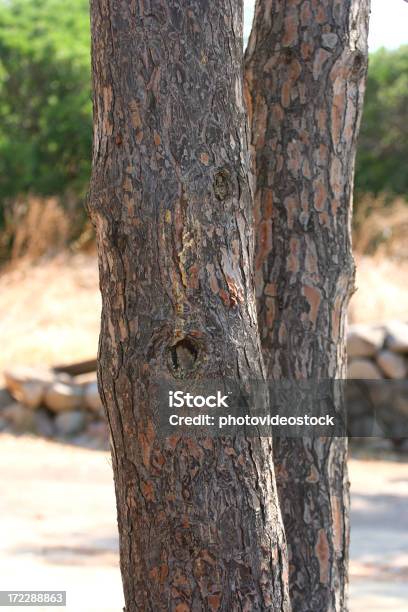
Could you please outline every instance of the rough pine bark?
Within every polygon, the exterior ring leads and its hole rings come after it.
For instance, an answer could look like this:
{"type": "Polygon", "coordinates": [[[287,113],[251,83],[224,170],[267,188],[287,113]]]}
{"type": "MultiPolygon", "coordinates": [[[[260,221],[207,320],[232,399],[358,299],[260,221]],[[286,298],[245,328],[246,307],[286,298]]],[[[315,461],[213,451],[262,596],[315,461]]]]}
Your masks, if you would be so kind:
{"type": "Polygon", "coordinates": [[[252,266],[252,212],[242,86],[242,1],[213,0],[91,0],[92,60],[94,102],[94,146],[89,211],[97,232],[101,290],[103,303],[98,368],[100,390],[110,426],[120,542],[120,558],[127,611],[288,611],[286,551],[274,478],[270,439],[246,438],[189,439],[177,433],[167,439],[159,435],[153,415],[160,407],[157,389],[162,381],[225,379],[240,381],[264,377],[256,316],[252,266]]]}
{"type": "MultiPolygon", "coordinates": [[[[350,234],[354,162],[366,78],[369,0],[257,0],[252,31],[246,55],[246,99],[251,122],[256,176],[255,203],[256,229],[256,283],[260,334],[268,377],[272,379],[344,379],[346,366],[345,323],[348,300],[354,289],[354,270],[350,234]]],[[[349,533],[348,482],[346,467],[347,442],[345,438],[303,439],[278,439],[273,448],[280,502],[288,541],[291,603],[295,611],[313,612],[348,609],[346,595],[349,533]]]]}

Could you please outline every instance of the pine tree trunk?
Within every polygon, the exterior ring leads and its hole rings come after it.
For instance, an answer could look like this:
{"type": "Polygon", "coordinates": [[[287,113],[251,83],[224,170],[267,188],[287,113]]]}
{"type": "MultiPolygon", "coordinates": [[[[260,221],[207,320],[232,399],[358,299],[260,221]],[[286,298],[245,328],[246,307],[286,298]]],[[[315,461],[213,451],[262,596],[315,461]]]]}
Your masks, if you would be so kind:
{"type": "MultiPolygon", "coordinates": [[[[350,227],[354,160],[366,78],[369,0],[257,0],[253,27],[246,55],[246,98],[251,121],[256,175],[255,206],[256,239],[255,258],[259,325],[267,374],[270,379],[335,379],[344,377],[346,368],[345,325],[347,305],[354,286],[354,264],[351,251],[350,227]]],[[[290,592],[293,611],[314,612],[348,609],[346,597],[349,531],[348,482],[346,467],[346,438],[305,439],[279,439],[274,446],[274,458],[280,502],[289,546],[290,592]]]]}
{"type": "Polygon", "coordinates": [[[156,384],[184,379],[262,379],[263,368],[257,328],[252,266],[252,211],[242,87],[242,7],[240,1],[202,0],[135,0],[131,2],[91,1],[94,108],[94,147],[89,209],[97,234],[103,308],[98,371],[100,389],[110,425],[120,541],[120,558],[127,612],[189,611],[288,610],[286,551],[274,479],[270,439],[252,438],[189,439],[176,434],[168,438],[159,437],[153,416],[159,407],[156,384]]]}

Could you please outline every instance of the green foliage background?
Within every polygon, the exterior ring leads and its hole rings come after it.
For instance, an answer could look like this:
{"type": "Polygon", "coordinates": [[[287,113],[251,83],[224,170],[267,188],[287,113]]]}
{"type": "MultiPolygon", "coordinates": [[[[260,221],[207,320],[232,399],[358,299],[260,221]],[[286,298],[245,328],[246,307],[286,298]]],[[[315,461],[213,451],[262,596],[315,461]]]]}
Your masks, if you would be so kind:
{"type": "Polygon", "coordinates": [[[92,132],[92,109],[90,85],[90,59],[89,4],[87,0],[2,0],[0,4],[0,202],[23,193],[31,192],[40,195],[62,194],[68,188],[81,196],[85,192],[90,170],[90,156],[92,132]]]}
{"type": "MultiPolygon", "coordinates": [[[[79,207],[85,194],[90,173],[92,128],[92,109],[90,85],[90,59],[89,0],[0,0],[0,226],[5,203],[23,194],[50,195],[76,194],[79,207]]],[[[408,123],[407,118],[408,96],[408,45],[394,51],[381,50],[371,55],[365,107],[356,166],[356,194],[386,192],[405,196],[408,192],[408,123]]]]}
{"type": "Polygon", "coordinates": [[[381,192],[405,196],[408,192],[408,44],[392,51],[381,49],[370,55],[369,68],[364,110],[360,134],[356,167],[356,193],[367,192],[377,194],[381,192]]]}

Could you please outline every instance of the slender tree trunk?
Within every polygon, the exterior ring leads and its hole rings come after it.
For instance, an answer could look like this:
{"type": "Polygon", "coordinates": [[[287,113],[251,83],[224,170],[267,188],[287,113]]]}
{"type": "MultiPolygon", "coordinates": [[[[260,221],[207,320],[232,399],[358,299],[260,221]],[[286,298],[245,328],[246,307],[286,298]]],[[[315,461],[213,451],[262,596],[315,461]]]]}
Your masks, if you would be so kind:
{"type": "MultiPolygon", "coordinates": [[[[246,85],[256,169],[255,213],[256,219],[256,280],[259,325],[268,378],[308,379],[345,378],[345,324],[347,305],[354,286],[354,264],[351,251],[350,228],[354,160],[366,78],[369,0],[257,0],[253,27],[246,55],[246,85]]],[[[280,502],[289,546],[290,590],[293,611],[346,611],[349,520],[345,438],[280,440],[275,444],[274,457],[280,502]]]]}
{"type": "Polygon", "coordinates": [[[274,480],[270,439],[246,438],[192,440],[176,434],[170,438],[159,437],[153,416],[160,405],[156,389],[162,380],[170,383],[182,379],[260,379],[264,375],[257,328],[252,266],[252,218],[242,86],[242,4],[240,0],[137,0],[126,2],[91,0],[92,47],[94,100],[94,153],[89,209],[97,234],[103,310],[98,365],[99,385],[110,425],[120,541],[121,568],[127,612],[144,611],[288,610],[285,545],[274,480]]]}

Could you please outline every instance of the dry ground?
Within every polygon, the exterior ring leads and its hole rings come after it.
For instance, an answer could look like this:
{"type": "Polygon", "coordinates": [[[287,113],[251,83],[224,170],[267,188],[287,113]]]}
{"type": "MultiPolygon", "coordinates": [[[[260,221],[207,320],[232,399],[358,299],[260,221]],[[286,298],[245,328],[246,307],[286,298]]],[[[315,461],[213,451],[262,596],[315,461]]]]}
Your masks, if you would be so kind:
{"type": "MultiPolygon", "coordinates": [[[[121,612],[123,604],[119,569],[114,494],[109,453],[59,444],[26,436],[18,438],[0,433],[0,517],[0,589],[43,589],[67,591],[67,610],[74,612],[121,612]]],[[[350,612],[405,612],[408,608],[408,463],[352,459],[350,465],[352,498],[351,591],[350,612]]]]}
{"type": "MultiPolygon", "coordinates": [[[[2,590],[67,590],[67,610],[74,612],[121,612],[123,605],[121,581],[118,565],[116,518],[111,466],[108,452],[98,452],[28,437],[17,438],[0,433],[0,581],[2,590]]],[[[58,608],[34,608],[40,612],[58,608]]]]}

